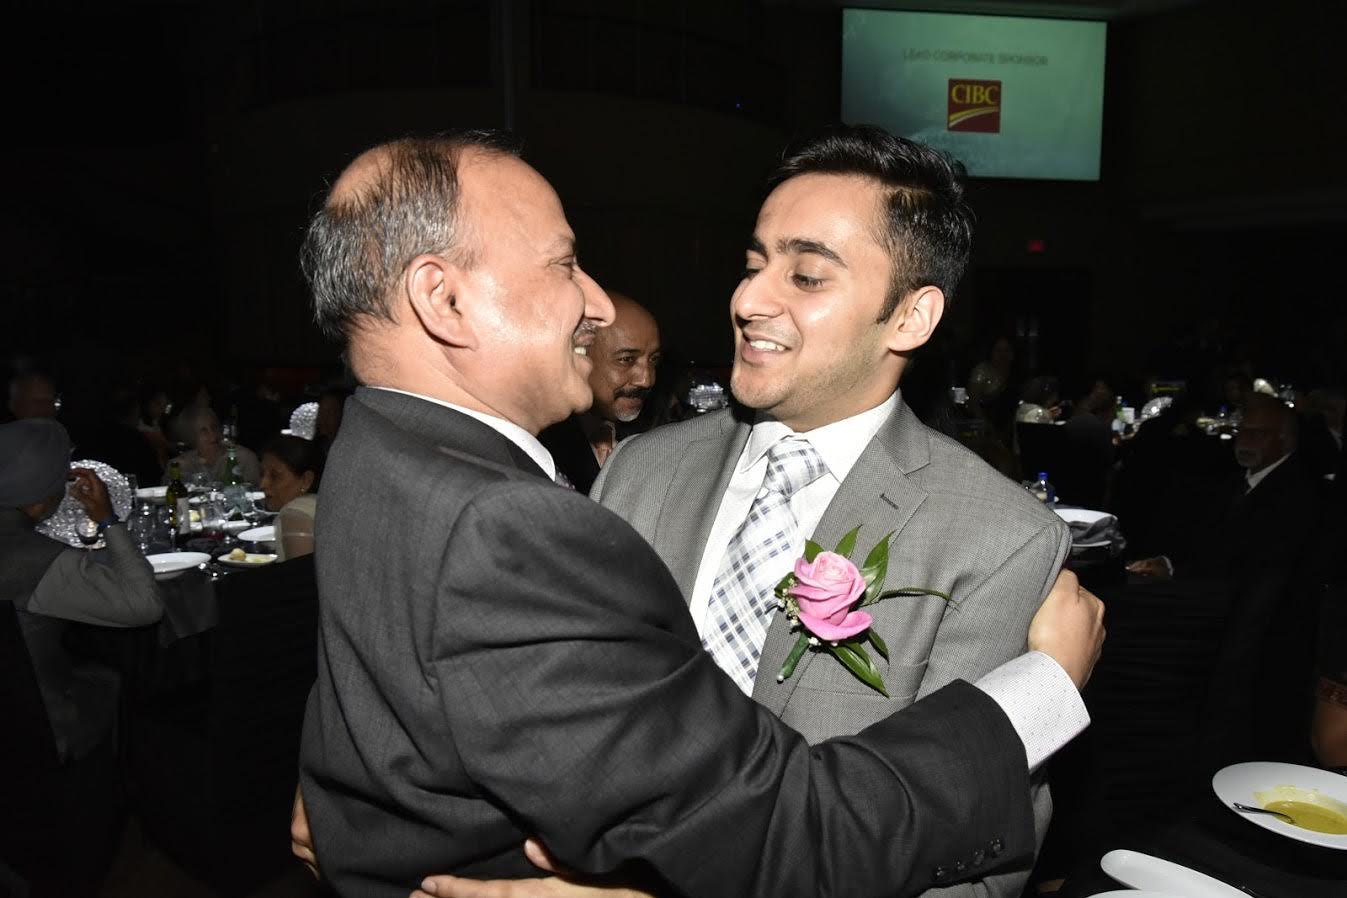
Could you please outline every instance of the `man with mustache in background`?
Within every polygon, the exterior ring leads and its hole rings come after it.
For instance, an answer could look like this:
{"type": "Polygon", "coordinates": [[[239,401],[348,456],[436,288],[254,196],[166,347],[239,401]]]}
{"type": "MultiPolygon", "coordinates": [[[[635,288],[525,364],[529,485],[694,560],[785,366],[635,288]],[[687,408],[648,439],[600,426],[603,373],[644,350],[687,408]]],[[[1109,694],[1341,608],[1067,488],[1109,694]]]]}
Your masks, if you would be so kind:
{"type": "Polygon", "coordinates": [[[601,468],[620,440],[632,432],[631,428],[640,416],[653,388],[661,355],[660,334],[657,322],[647,310],[628,296],[609,292],[615,312],[613,323],[596,331],[588,356],[593,366],[588,380],[595,400],[591,408],[543,431],[538,437],[552,455],[559,470],[579,492],[588,493],[601,468]]]}

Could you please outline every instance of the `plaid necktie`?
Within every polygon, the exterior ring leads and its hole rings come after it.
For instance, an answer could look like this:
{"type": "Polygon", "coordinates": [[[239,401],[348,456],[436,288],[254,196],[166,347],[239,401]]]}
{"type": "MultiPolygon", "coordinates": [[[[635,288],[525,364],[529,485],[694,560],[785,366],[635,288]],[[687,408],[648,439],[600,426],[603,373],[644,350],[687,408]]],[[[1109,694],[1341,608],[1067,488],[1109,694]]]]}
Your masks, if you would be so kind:
{"type": "Polygon", "coordinates": [[[726,555],[713,583],[703,644],[718,664],[746,694],[751,694],[762,648],[775,606],[774,587],[792,568],[794,558],[790,557],[798,525],[789,503],[792,494],[828,472],[821,455],[805,440],[787,437],[773,445],[767,455],[767,472],[762,486],[743,523],[728,544],[726,555]]]}

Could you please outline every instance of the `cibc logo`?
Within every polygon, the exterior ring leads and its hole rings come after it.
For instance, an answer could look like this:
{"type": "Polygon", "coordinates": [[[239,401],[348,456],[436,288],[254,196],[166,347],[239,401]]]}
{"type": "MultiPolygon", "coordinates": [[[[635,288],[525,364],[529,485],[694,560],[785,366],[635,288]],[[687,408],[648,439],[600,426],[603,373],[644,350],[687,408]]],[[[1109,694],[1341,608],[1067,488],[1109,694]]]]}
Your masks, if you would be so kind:
{"type": "Polygon", "coordinates": [[[947,102],[947,130],[962,132],[1000,133],[1002,82],[998,80],[983,80],[949,79],[947,102]]]}

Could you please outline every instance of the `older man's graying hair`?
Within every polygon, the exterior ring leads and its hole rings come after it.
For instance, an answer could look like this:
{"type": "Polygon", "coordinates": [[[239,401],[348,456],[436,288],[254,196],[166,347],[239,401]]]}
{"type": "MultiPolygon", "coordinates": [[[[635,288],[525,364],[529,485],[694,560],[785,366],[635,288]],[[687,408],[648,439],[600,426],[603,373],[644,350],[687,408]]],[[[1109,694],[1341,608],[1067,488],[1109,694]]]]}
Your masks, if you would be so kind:
{"type": "Polygon", "coordinates": [[[463,149],[518,155],[516,140],[506,132],[475,130],[428,138],[408,138],[385,145],[368,156],[369,173],[351,188],[337,183],[309,225],[301,256],[302,270],[312,289],[315,321],[328,336],[342,338],[363,318],[394,320],[389,298],[397,280],[411,260],[424,253],[445,254],[456,252],[455,261],[471,267],[472,256],[455,243],[459,240],[457,164],[463,149]]]}
{"type": "Polygon", "coordinates": [[[177,416],[173,424],[173,435],[179,442],[191,447],[195,443],[199,430],[207,426],[219,432],[220,428],[219,417],[210,406],[190,405],[182,410],[177,416]]]}

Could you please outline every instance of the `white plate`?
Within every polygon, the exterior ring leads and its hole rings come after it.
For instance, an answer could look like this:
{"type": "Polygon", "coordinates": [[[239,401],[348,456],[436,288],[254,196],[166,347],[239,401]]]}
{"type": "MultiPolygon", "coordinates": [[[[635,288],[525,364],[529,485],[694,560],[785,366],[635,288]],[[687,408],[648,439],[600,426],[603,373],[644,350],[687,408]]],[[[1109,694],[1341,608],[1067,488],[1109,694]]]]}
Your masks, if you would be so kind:
{"type": "Polygon", "coordinates": [[[152,565],[157,580],[166,580],[179,576],[182,572],[196,567],[202,563],[210,561],[210,557],[207,553],[195,552],[172,552],[146,556],[146,560],[152,565]]]}
{"type": "Polygon", "coordinates": [[[1149,890],[1137,890],[1127,889],[1125,890],[1113,890],[1101,893],[1095,893],[1093,898],[1186,898],[1178,893],[1170,892],[1161,892],[1149,890]]]}
{"type": "MultiPolygon", "coordinates": [[[[1075,523],[1090,526],[1101,520],[1112,517],[1112,515],[1106,512],[1088,509],[1071,507],[1067,508],[1056,507],[1052,510],[1065,522],[1069,524],[1075,523]]],[[[1113,541],[1109,538],[1086,541],[1073,541],[1073,548],[1079,549],[1111,546],[1113,541]]]]}
{"type": "Polygon", "coordinates": [[[1081,523],[1090,525],[1112,516],[1107,512],[1081,508],[1065,508],[1057,507],[1052,510],[1064,521],[1068,523],[1081,523]]]}
{"type": "Polygon", "coordinates": [[[245,520],[238,520],[236,521],[226,521],[223,526],[224,531],[228,533],[239,533],[250,528],[250,523],[245,520]]]}
{"type": "Polygon", "coordinates": [[[268,525],[245,530],[237,535],[241,541],[250,542],[270,542],[275,540],[275,525],[268,525]]]}
{"type": "Polygon", "coordinates": [[[162,500],[166,497],[167,486],[153,486],[149,487],[138,488],[136,492],[136,498],[141,499],[155,499],[162,500]]]}
{"type": "MultiPolygon", "coordinates": [[[[1185,898],[1248,898],[1247,894],[1216,879],[1181,865],[1160,858],[1129,850],[1113,850],[1104,855],[1100,862],[1101,868],[1112,878],[1135,889],[1148,889],[1185,898]]],[[[1139,892],[1118,892],[1132,897],[1139,892]]]]}
{"type": "Polygon", "coordinates": [[[231,558],[229,553],[224,553],[216,557],[217,562],[237,567],[254,567],[261,566],[275,562],[278,556],[274,554],[268,554],[247,553],[242,560],[231,558]]]}
{"type": "MultiPolygon", "coordinates": [[[[1228,807],[1234,802],[1262,808],[1267,802],[1282,799],[1306,800],[1327,805],[1340,813],[1347,813],[1347,776],[1305,766],[1275,762],[1247,762],[1226,767],[1216,773],[1211,783],[1218,798],[1228,807]]],[[[1307,843],[1340,850],[1347,849],[1347,835],[1335,835],[1316,832],[1292,825],[1271,815],[1243,813],[1230,808],[1232,812],[1254,824],[1286,837],[1307,843]]]]}

